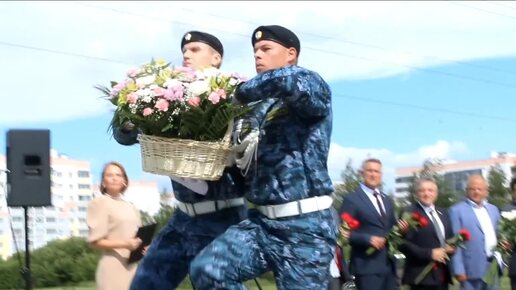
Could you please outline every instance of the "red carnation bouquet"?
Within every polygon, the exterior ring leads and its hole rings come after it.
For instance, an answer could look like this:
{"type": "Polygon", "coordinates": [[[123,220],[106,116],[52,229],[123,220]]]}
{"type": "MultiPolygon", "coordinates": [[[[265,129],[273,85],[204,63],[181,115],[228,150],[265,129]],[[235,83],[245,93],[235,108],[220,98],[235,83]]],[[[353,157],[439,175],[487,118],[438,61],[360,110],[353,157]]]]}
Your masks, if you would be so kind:
{"type": "Polygon", "coordinates": [[[340,247],[343,247],[348,244],[349,240],[342,233],[342,231],[346,231],[349,232],[358,229],[360,226],[360,222],[349,214],[348,213],[344,213],[341,215],[342,223],[340,227],[339,236],[337,242],[340,247]]]}
{"type": "MultiPolygon", "coordinates": [[[[458,234],[446,241],[446,245],[447,245],[454,248],[460,247],[464,247],[465,242],[470,240],[471,239],[471,235],[467,229],[463,228],[459,230],[458,234]]],[[[431,271],[437,269],[438,265],[438,262],[434,261],[432,261],[424,268],[420,274],[416,277],[415,282],[416,285],[420,283],[431,271]]]]}
{"type": "MultiPolygon", "coordinates": [[[[398,248],[401,243],[403,239],[403,235],[398,225],[395,225],[387,235],[385,236],[388,247],[388,251],[391,256],[393,256],[398,253],[399,253],[398,248]]],[[[409,229],[417,229],[427,227],[429,222],[425,217],[418,213],[414,212],[412,213],[403,213],[402,219],[406,221],[409,225],[409,229]]],[[[373,247],[369,247],[365,252],[369,255],[373,254],[377,250],[373,247]]]]}

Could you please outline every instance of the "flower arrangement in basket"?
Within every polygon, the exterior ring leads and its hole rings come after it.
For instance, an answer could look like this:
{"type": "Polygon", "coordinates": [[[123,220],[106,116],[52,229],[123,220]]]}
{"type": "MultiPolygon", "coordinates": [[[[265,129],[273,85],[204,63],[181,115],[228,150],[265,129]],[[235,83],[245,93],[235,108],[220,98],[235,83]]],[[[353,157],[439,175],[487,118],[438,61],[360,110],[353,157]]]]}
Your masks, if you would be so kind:
{"type": "Polygon", "coordinates": [[[128,122],[132,123],[140,130],[139,141],[141,147],[143,171],[164,175],[211,180],[220,179],[231,150],[230,141],[233,119],[246,111],[246,107],[234,103],[232,97],[236,88],[244,79],[236,74],[225,74],[213,67],[199,70],[183,67],[174,67],[162,60],[151,60],[151,62],[128,71],[126,79],[121,82],[111,82],[111,88],[96,86],[116,108],[110,126],[119,128],[128,122]]]}

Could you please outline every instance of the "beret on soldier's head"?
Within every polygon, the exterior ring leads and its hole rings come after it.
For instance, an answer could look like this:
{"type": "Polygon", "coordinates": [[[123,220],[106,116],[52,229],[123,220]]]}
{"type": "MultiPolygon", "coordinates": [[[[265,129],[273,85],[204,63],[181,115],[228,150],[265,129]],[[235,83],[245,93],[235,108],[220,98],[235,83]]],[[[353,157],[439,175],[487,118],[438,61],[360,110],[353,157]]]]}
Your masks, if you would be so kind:
{"type": "Polygon", "coordinates": [[[184,45],[185,45],[191,42],[201,42],[206,44],[210,46],[215,50],[222,56],[224,51],[223,46],[219,39],[216,37],[210,34],[198,31],[188,31],[183,37],[181,43],[181,49],[183,49],[184,45]]]}
{"type": "Polygon", "coordinates": [[[287,48],[291,48],[292,47],[296,49],[298,56],[300,52],[300,42],[297,36],[290,30],[284,27],[277,25],[269,25],[267,26],[261,26],[255,29],[252,36],[252,45],[254,46],[256,42],[263,40],[268,40],[276,42],[287,48]]]}

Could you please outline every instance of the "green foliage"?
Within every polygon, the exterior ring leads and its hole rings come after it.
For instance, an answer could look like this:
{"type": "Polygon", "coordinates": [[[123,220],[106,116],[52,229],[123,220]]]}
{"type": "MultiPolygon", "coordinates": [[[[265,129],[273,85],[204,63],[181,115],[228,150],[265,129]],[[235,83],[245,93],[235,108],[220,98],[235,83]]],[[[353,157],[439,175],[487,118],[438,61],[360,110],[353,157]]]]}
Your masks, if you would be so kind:
{"type": "Polygon", "coordinates": [[[6,261],[0,260],[0,289],[22,289],[23,285],[22,275],[20,274],[21,266],[19,263],[17,258],[14,257],[6,261]]]}
{"type": "MultiPolygon", "coordinates": [[[[100,253],[96,250],[90,248],[86,240],[82,238],[75,237],[65,240],[55,240],[50,242],[44,247],[34,250],[31,254],[31,268],[33,284],[36,287],[45,287],[69,285],[75,285],[83,281],[90,281],[94,279],[96,266],[100,257],[100,253]]],[[[20,268],[25,265],[24,253],[20,253],[21,259],[23,264],[21,266],[17,256],[10,257],[7,261],[0,262],[0,289],[22,289],[24,283],[20,272],[20,268]]]]}
{"type": "Polygon", "coordinates": [[[153,222],[153,217],[149,214],[147,212],[143,211],[140,210],[140,214],[141,220],[143,225],[146,225],[153,222]]]}
{"type": "Polygon", "coordinates": [[[335,186],[334,197],[334,201],[333,205],[338,211],[345,195],[354,191],[358,188],[361,180],[361,176],[360,171],[352,167],[352,160],[349,158],[345,168],[341,174],[342,183],[335,186]]]}
{"type": "Polygon", "coordinates": [[[489,171],[487,180],[489,185],[489,199],[488,197],[489,202],[495,205],[499,208],[503,207],[509,200],[510,194],[510,190],[504,185],[507,184],[507,178],[504,172],[498,163],[497,165],[491,167],[489,171]]]}
{"type": "Polygon", "coordinates": [[[153,216],[154,220],[157,224],[156,230],[154,236],[158,235],[157,234],[162,228],[166,226],[174,211],[174,208],[168,205],[162,203],[159,211],[153,216]]]}

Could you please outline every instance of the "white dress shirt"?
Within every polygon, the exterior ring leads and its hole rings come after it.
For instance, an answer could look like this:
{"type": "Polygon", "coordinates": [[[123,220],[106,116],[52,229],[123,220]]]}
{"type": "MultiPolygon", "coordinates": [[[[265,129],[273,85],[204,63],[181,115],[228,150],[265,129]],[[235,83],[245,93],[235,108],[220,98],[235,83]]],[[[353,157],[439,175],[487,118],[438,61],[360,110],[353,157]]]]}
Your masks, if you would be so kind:
{"type": "Polygon", "coordinates": [[[361,188],[366,194],[371,201],[373,205],[377,211],[380,216],[381,216],[381,212],[379,207],[378,206],[377,200],[375,196],[374,195],[375,192],[379,194],[379,200],[383,210],[386,214],[385,206],[384,206],[382,197],[379,190],[378,189],[374,189],[374,190],[368,187],[363,184],[360,184],[361,188]]]}
{"type": "Polygon", "coordinates": [[[486,207],[485,206],[485,200],[479,205],[472,201],[468,199],[468,202],[470,202],[484,234],[485,239],[485,250],[487,257],[493,256],[493,249],[497,244],[497,240],[496,233],[494,228],[490,217],[486,207]]]}
{"type": "Polygon", "coordinates": [[[426,214],[430,221],[432,221],[432,216],[437,221],[438,225],[434,225],[435,228],[441,232],[443,238],[445,238],[444,224],[442,222],[436,210],[434,205],[428,206],[426,206],[421,203],[419,203],[424,210],[426,214]]]}
{"type": "Polygon", "coordinates": [[[331,277],[335,278],[339,278],[340,277],[340,273],[336,260],[336,258],[333,258],[330,265],[330,271],[331,277]]]}

